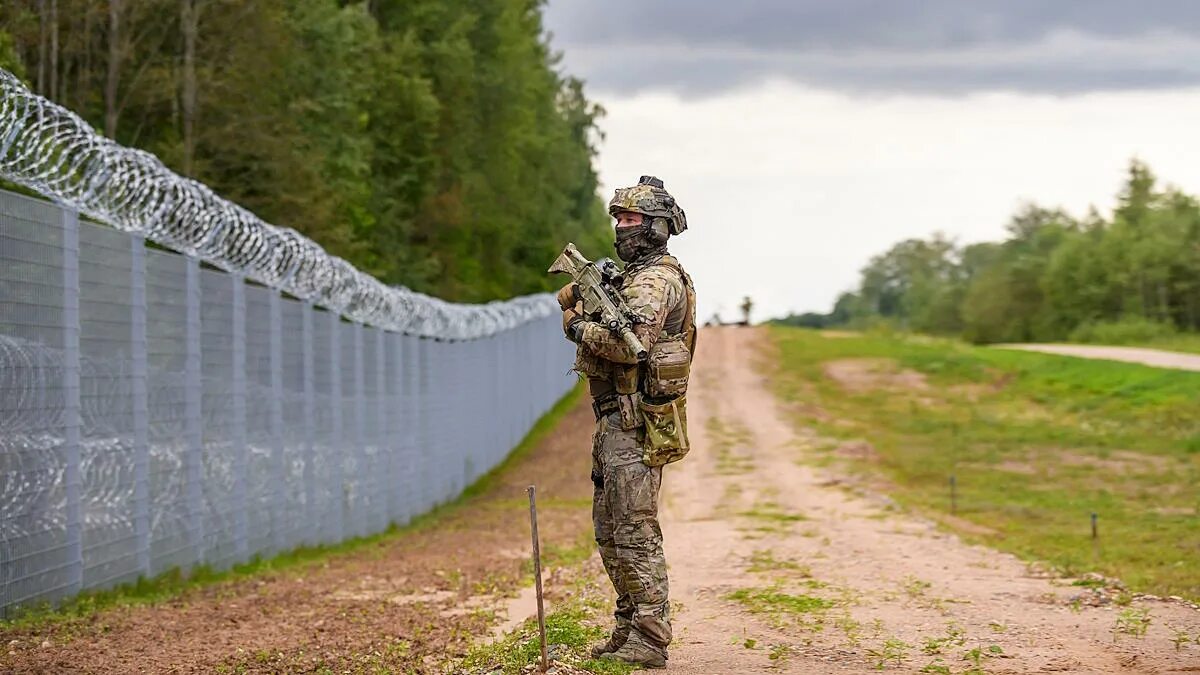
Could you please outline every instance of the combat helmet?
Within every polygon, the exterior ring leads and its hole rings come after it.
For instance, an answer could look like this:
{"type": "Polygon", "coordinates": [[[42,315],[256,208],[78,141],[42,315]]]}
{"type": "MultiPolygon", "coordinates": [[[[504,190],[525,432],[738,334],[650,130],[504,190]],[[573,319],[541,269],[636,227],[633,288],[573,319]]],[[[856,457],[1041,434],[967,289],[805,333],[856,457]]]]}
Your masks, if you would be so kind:
{"type": "Polygon", "coordinates": [[[651,235],[665,243],[668,234],[678,235],[687,229],[686,215],[675,200],[665,189],[662,180],[653,176],[643,175],[635,186],[617,189],[608,206],[609,215],[615,217],[619,213],[625,211],[642,214],[645,218],[647,229],[651,235]]]}

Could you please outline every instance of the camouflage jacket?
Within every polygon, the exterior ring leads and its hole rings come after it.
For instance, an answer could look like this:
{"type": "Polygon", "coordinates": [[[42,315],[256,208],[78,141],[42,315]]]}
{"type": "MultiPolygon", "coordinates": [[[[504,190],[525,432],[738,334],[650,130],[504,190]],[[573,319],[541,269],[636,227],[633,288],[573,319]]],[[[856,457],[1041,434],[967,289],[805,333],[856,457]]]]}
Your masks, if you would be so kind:
{"type": "MultiPolygon", "coordinates": [[[[690,287],[690,280],[672,265],[663,262],[668,256],[658,256],[645,263],[632,265],[626,271],[627,277],[620,291],[629,309],[642,320],[634,326],[634,332],[648,351],[662,337],[678,334],[682,330],[687,318],[691,318],[694,326],[695,307],[688,308],[686,282],[690,287]],[[690,309],[693,317],[683,316],[690,309]]],[[[597,359],[618,364],[638,364],[637,356],[622,339],[601,325],[593,322],[585,322],[580,333],[577,368],[583,375],[602,376],[602,372],[586,372],[604,370],[603,364],[592,363],[597,359]]]]}

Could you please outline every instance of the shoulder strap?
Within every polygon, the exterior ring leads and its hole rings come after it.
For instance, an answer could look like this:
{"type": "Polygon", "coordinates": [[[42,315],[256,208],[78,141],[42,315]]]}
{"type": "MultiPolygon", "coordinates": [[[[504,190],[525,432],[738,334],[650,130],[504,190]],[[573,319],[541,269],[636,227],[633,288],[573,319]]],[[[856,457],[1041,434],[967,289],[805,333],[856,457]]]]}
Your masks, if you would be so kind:
{"type": "Polygon", "coordinates": [[[683,329],[684,339],[694,359],[697,337],[697,332],[695,324],[695,318],[696,302],[694,286],[691,279],[677,259],[670,255],[663,255],[657,263],[671,268],[679,274],[683,283],[685,292],[685,304],[683,329]]]}

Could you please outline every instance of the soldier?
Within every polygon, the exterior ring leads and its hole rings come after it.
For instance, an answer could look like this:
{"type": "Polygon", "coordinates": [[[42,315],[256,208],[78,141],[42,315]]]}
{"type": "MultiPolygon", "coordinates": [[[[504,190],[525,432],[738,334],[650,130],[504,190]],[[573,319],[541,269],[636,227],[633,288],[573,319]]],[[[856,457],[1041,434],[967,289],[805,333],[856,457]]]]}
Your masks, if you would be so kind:
{"type": "Polygon", "coordinates": [[[695,340],[695,295],[691,279],[667,249],[668,237],[686,230],[685,215],[657,178],[644,175],[636,186],[617,190],[607,209],[616,220],[616,252],[627,264],[620,293],[635,318],[634,332],[650,354],[642,363],[625,342],[601,325],[582,317],[576,287],[570,283],[558,293],[565,334],[578,345],[575,369],[587,378],[597,423],[593,439],[593,518],[596,540],[606,570],[616,592],[616,626],[607,641],[592,648],[592,656],[655,668],[665,667],[668,645],[672,638],[668,600],[668,582],[657,507],[663,464],[679,459],[687,452],[685,392],[695,340]]]}

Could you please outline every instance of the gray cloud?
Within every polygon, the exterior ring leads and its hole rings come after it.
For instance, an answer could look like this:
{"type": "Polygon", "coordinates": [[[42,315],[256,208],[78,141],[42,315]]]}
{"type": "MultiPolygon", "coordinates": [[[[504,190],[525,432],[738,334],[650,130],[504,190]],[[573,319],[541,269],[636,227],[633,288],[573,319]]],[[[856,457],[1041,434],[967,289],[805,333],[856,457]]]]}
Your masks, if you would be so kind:
{"type": "Polygon", "coordinates": [[[555,47],[565,51],[565,67],[600,91],[665,89],[689,96],[704,95],[773,78],[783,78],[804,84],[865,92],[903,92],[962,93],[984,90],[1012,90],[1054,93],[1182,87],[1200,84],[1200,3],[1182,0],[1137,3],[1117,0],[968,2],[961,0],[929,0],[920,3],[883,0],[766,0],[735,2],[708,0],[610,0],[602,4],[585,0],[551,0],[545,19],[555,47]]]}

